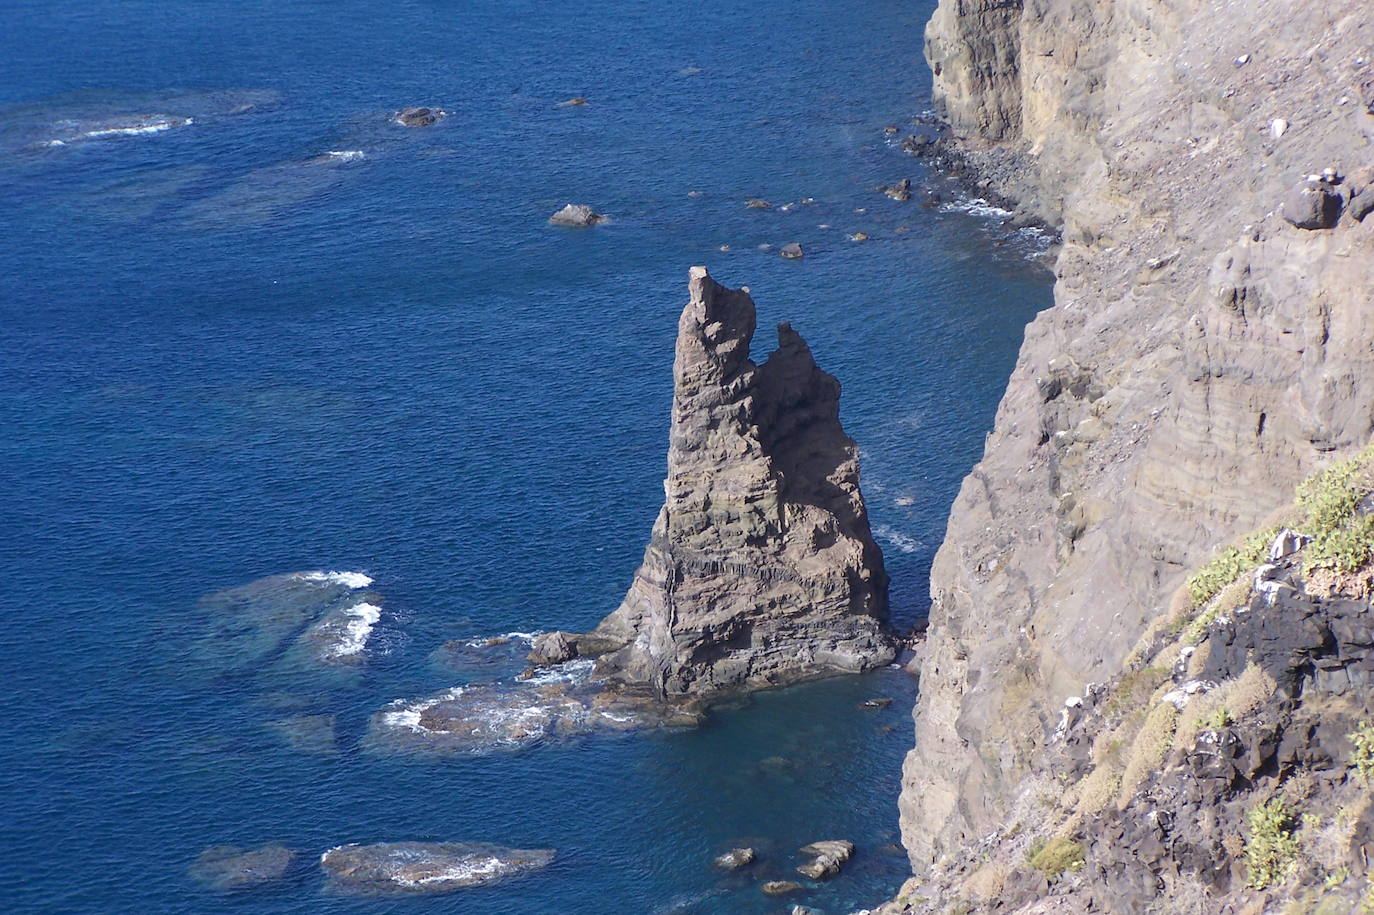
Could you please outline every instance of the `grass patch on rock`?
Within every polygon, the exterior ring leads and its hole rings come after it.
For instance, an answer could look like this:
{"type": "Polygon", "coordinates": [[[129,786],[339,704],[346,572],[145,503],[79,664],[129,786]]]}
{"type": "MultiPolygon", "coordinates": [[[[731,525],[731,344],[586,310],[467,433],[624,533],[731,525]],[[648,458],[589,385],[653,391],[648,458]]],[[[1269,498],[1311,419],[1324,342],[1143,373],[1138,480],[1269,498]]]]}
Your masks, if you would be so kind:
{"type": "Polygon", "coordinates": [[[1296,833],[1299,823],[1292,808],[1280,797],[1258,804],[1247,813],[1249,832],[1245,845],[1245,860],[1247,871],[1247,885],[1256,890],[1262,890],[1283,882],[1297,867],[1298,841],[1296,833]]]}
{"type": "Polygon", "coordinates": [[[1081,869],[1085,862],[1085,850],[1082,844],[1065,836],[1058,836],[1046,841],[1033,843],[1027,853],[1027,862],[1048,877],[1055,878],[1068,871],[1075,871],[1081,869]]]}

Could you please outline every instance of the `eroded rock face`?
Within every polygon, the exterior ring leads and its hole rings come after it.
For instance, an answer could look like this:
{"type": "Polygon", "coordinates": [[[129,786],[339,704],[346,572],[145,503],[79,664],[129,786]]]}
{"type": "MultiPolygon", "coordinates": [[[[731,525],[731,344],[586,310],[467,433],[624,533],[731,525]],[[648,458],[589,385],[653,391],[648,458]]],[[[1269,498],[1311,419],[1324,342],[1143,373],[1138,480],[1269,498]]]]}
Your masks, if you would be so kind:
{"type": "Polygon", "coordinates": [[[478,843],[456,842],[392,842],[367,845],[353,844],[336,847],[321,855],[321,864],[334,886],[354,892],[373,894],[433,894],[489,884],[540,869],[553,861],[556,852],[546,849],[512,849],[478,843]]]}
{"type": "Polygon", "coordinates": [[[839,426],[839,383],[817,367],[804,340],[786,324],[778,326],[779,347],[762,366],[749,359],[756,309],[747,291],[724,288],[700,266],[690,271],[690,299],[680,319],[674,370],[675,389],[664,505],[624,603],[590,635],[624,646],[599,658],[597,673],[648,686],[663,697],[704,696],[727,689],[768,686],[868,668],[891,661],[896,649],[884,626],[887,580],[880,551],[871,535],[860,488],[857,448],[839,426]]]}
{"type": "Polygon", "coordinates": [[[1151,0],[1127,4],[1074,0],[942,0],[926,35],[938,94],[974,162],[1021,164],[990,175],[993,188],[1064,228],[1054,304],[1032,322],[980,463],[963,483],[932,571],[931,627],[922,668],[916,743],[904,772],[903,838],[918,873],[991,831],[1036,765],[1066,697],[1113,676],[1147,622],[1163,611],[1177,585],[1220,543],[1253,529],[1291,497],[1293,483],[1332,457],[1365,445],[1374,430],[1374,331],[1366,317],[1374,285],[1374,223],[1350,211],[1333,223],[1322,194],[1320,232],[1297,228],[1277,212],[1296,181],[1327,167],[1354,175],[1374,150],[1351,116],[1369,74],[1367,3],[1335,0],[1314,19],[1310,3],[1151,0]]]}

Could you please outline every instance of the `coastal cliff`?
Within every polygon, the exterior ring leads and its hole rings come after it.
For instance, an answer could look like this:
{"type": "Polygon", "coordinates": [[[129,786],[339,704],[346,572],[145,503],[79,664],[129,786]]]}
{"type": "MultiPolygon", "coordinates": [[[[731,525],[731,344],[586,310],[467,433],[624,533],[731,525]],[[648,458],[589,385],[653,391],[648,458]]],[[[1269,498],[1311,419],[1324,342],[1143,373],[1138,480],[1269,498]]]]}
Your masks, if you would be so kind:
{"type": "Polygon", "coordinates": [[[778,326],[778,347],[761,366],[749,359],[756,311],[747,289],[731,290],[716,283],[702,266],[690,271],[690,299],[680,318],[674,365],[674,398],[664,502],[640,566],[621,606],[591,633],[590,642],[620,646],[597,659],[597,674],[648,687],[664,698],[703,697],[729,689],[768,686],[875,667],[891,660],[896,648],[885,627],[887,584],[881,553],[871,534],[859,482],[858,450],[839,423],[840,384],[817,366],[805,341],[787,323],[778,326]]]}
{"type": "MultiPolygon", "coordinates": [[[[1213,0],[942,0],[927,30],[926,49],[954,151],[982,176],[984,187],[1062,229],[1054,305],[1032,321],[980,462],[964,481],[932,571],[932,608],[916,721],[916,745],[905,764],[901,805],[903,838],[917,876],[950,893],[950,864],[1011,825],[1018,803],[1048,775],[1066,703],[1117,683],[1163,648],[1140,643],[1148,629],[1201,610],[1182,584],[1220,546],[1258,528],[1291,501],[1298,481],[1369,443],[1374,427],[1374,218],[1365,218],[1374,194],[1374,13],[1360,0],[1248,2],[1213,0]]],[[[1083,894],[1112,911],[1130,911],[1171,883],[1158,874],[1130,900],[1101,887],[1083,894]]],[[[1065,841],[1090,841],[1080,810],[1065,841]]]]}

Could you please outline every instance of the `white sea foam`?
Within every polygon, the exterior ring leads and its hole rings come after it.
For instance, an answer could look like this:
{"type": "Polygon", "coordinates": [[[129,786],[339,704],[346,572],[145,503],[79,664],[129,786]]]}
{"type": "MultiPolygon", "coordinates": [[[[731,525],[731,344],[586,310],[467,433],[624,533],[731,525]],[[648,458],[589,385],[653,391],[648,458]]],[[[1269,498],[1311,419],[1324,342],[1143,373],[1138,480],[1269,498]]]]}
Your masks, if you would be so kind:
{"type": "Polygon", "coordinates": [[[1015,215],[1010,211],[993,205],[983,198],[973,198],[945,204],[940,207],[941,212],[963,212],[980,217],[1005,219],[1015,215]]]}
{"type": "Polygon", "coordinates": [[[444,693],[424,700],[412,701],[401,699],[394,700],[390,705],[389,709],[383,712],[381,717],[382,723],[388,727],[411,730],[420,733],[426,733],[430,730],[421,724],[422,713],[443,701],[457,698],[464,693],[464,687],[454,687],[444,693]]]}
{"type": "Polygon", "coordinates": [[[417,886],[458,881],[468,881],[500,874],[503,869],[503,862],[497,857],[475,858],[465,859],[433,874],[412,880],[398,874],[393,877],[394,882],[408,886],[417,886]]]}
{"type": "Polygon", "coordinates": [[[352,589],[358,589],[367,587],[373,583],[373,579],[361,572],[317,571],[299,573],[296,577],[301,580],[320,582],[343,585],[352,589]]]}
{"type": "Polygon", "coordinates": [[[903,553],[914,553],[921,549],[923,543],[912,536],[903,533],[885,524],[880,524],[875,527],[874,531],[877,536],[890,543],[903,553]]]}
{"type": "Polygon", "coordinates": [[[559,682],[576,683],[585,682],[590,676],[595,664],[593,659],[576,659],[557,665],[539,669],[533,676],[521,682],[531,685],[542,685],[559,682]]]}
{"type": "Polygon", "coordinates": [[[355,655],[364,649],[373,628],[380,618],[381,609],[375,605],[363,602],[346,609],[344,612],[349,618],[340,641],[330,652],[330,656],[337,657],[355,655]]]}
{"type": "Polygon", "coordinates": [[[466,640],[463,644],[468,647],[476,648],[489,647],[492,638],[510,641],[518,640],[532,644],[533,640],[542,632],[511,632],[492,637],[478,637],[466,640]]]}
{"type": "Polygon", "coordinates": [[[115,136],[130,136],[157,133],[172,129],[173,127],[186,126],[194,123],[192,118],[152,121],[131,126],[110,127],[84,132],[82,137],[94,139],[115,136]]]}
{"type": "Polygon", "coordinates": [[[45,147],[62,147],[67,145],[65,141],[58,139],[52,139],[43,144],[45,147]]]}
{"type": "Polygon", "coordinates": [[[365,153],[361,150],[333,150],[326,151],[325,155],[333,159],[345,162],[356,161],[361,160],[365,158],[365,153]]]}

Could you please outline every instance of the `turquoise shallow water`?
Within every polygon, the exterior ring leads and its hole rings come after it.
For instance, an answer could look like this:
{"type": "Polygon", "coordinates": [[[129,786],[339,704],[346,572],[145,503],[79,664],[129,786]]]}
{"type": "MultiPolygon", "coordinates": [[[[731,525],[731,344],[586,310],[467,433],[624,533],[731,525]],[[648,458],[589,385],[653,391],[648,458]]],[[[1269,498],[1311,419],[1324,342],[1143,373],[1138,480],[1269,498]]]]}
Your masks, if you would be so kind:
{"type": "Polygon", "coordinates": [[[592,738],[482,758],[407,758],[366,751],[367,719],[393,699],[426,695],[462,681],[433,657],[446,640],[596,623],[622,596],[661,500],[673,338],[689,265],[705,262],[721,282],[750,285],[760,308],[759,357],[771,347],[770,325],[789,319],[844,386],[844,423],[860,444],[870,515],[886,554],[899,626],[925,613],[926,573],[959,480],[976,458],[1027,320],[1049,301],[1048,279],[1022,257],[1034,244],[980,217],[888,201],[871,188],[920,171],[882,132],[929,105],[919,32],[934,3],[801,0],[793,5],[623,3],[123,2],[0,3],[0,192],[8,231],[0,252],[0,445],[3,650],[9,706],[0,767],[0,903],[20,912],[779,912],[756,882],[791,872],[801,843],[847,836],[860,851],[844,875],[796,899],[835,913],[879,901],[902,881],[895,804],[914,688],[897,670],[804,685],[719,711],[702,730],[592,738]],[[228,669],[205,654],[203,595],[279,573],[313,569],[366,572],[382,611],[360,663],[340,672],[251,660],[250,646],[223,633],[228,669]],[[499,886],[430,899],[365,900],[327,892],[313,858],[336,843],[443,838],[559,850],[547,871],[499,886]],[[186,868],[207,845],[283,842],[303,855],[281,884],[251,894],[221,895],[196,884],[186,868]],[[271,723],[299,713],[336,716],[328,754],[291,745],[271,723]],[[545,217],[568,200],[592,203],[616,220],[589,233],[550,229],[545,217]],[[710,868],[710,856],[743,841],[763,852],[757,871],[727,878],[710,868]],[[388,112],[407,104],[440,104],[453,115],[424,132],[390,125],[388,112]],[[137,115],[166,130],[91,136],[137,115]],[[800,263],[756,246],[803,243],[800,263]],[[856,708],[880,695],[896,699],[885,711],[856,708]],[[777,204],[766,212],[743,207],[755,195],[777,204]]]}

